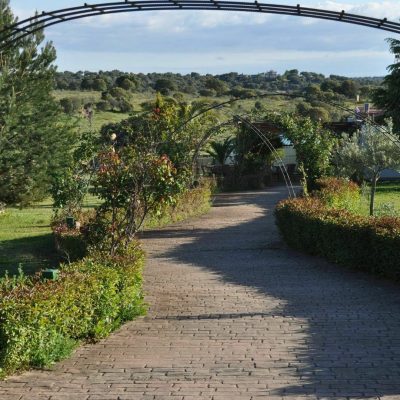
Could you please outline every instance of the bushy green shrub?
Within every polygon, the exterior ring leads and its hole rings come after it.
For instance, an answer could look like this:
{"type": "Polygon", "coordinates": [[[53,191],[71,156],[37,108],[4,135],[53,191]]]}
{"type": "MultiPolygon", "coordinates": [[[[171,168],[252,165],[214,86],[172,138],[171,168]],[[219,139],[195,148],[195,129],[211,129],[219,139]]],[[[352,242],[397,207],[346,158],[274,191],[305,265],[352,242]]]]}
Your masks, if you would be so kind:
{"type": "Polygon", "coordinates": [[[81,211],[70,214],[63,212],[61,212],[55,215],[52,220],[51,225],[55,242],[56,249],[63,259],[69,262],[80,260],[87,255],[88,246],[82,234],[86,226],[95,213],[93,209],[88,211],[81,211]],[[73,217],[77,226],[70,228],[67,223],[66,218],[69,217],[73,217]]]}
{"type": "Polygon", "coordinates": [[[215,181],[204,179],[199,183],[197,187],[188,190],[182,193],[178,196],[175,204],[166,206],[157,214],[152,214],[148,216],[145,225],[148,228],[153,228],[163,226],[184,220],[188,218],[200,215],[205,213],[211,208],[211,198],[213,190],[215,190],[215,181]]]}
{"type": "Polygon", "coordinates": [[[322,200],[328,207],[332,208],[345,209],[352,212],[356,212],[360,206],[361,196],[360,187],[355,183],[346,179],[331,177],[324,177],[326,178],[321,178],[316,181],[316,189],[313,193],[314,196],[322,200]]]}
{"type": "Polygon", "coordinates": [[[276,221],[285,241],[293,248],[315,255],[321,255],[334,262],[395,279],[400,279],[400,218],[386,217],[366,217],[341,209],[328,208],[319,198],[299,198],[280,202],[275,210],[276,221]]]}
{"type": "Polygon", "coordinates": [[[144,257],[138,243],[134,242],[125,251],[112,257],[101,253],[94,254],[78,262],[63,266],[57,281],[44,281],[39,274],[32,277],[5,277],[0,282],[0,367],[3,375],[24,368],[47,365],[68,355],[81,340],[95,340],[106,336],[125,321],[130,320],[144,312],[141,275],[144,257]]]}

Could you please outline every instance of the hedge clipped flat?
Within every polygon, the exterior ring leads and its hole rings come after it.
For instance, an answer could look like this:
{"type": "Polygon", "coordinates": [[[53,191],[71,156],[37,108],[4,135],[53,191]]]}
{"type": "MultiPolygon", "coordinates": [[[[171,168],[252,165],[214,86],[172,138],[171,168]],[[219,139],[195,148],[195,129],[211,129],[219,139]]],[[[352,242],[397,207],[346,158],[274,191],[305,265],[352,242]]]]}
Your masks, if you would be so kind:
{"type": "Polygon", "coordinates": [[[366,217],[354,214],[344,209],[329,208],[320,198],[300,198],[279,202],[275,212],[277,224],[286,242],[293,248],[312,254],[322,256],[337,263],[399,280],[400,276],[400,218],[388,217],[366,217]]]}

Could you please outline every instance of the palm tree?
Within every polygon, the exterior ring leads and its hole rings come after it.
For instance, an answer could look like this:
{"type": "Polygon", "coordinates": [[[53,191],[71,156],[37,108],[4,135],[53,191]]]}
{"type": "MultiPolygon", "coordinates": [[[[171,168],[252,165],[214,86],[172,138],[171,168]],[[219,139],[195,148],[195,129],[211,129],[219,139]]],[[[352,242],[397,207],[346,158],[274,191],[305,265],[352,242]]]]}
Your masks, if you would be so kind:
{"type": "Polygon", "coordinates": [[[214,141],[210,142],[210,148],[205,152],[213,158],[215,162],[220,165],[224,165],[226,161],[226,160],[230,155],[234,148],[234,139],[230,137],[228,137],[222,142],[214,141]]]}

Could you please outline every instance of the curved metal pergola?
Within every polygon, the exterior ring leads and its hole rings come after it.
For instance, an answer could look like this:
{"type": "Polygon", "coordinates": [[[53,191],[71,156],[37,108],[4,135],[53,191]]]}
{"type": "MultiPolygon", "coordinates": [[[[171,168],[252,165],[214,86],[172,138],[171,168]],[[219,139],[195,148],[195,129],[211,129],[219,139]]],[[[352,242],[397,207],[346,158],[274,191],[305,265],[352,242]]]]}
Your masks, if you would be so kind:
{"type": "Polygon", "coordinates": [[[344,11],[333,11],[297,6],[262,3],[257,1],[251,2],[211,0],[155,0],[133,1],[121,1],[93,4],[84,3],[84,5],[39,13],[33,17],[22,20],[0,31],[0,50],[6,48],[12,44],[47,27],[69,21],[90,17],[112,14],[144,11],[177,10],[203,10],[249,12],[306,17],[348,23],[378,29],[395,33],[400,33],[400,23],[390,21],[386,18],[381,19],[348,13],[344,11]]]}

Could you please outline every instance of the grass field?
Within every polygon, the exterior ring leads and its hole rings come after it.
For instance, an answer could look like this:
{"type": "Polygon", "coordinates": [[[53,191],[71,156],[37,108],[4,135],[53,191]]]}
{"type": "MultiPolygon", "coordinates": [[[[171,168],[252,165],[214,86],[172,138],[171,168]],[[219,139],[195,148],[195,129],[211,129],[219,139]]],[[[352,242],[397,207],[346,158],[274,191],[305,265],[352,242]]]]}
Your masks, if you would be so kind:
{"type": "MultiPolygon", "coordinates": [[[[400,216],[400,181],[386,181],[378,183],[375,202],[375,209],[377,215],[384,214],[396,214],[400,216]]],[[[362,202],[360,208],[360,213],[364,215],[369,215],[369,192],[363,194],[362,202]]]]}
{"type": "Polygon", "coordinates": [[[0,275],[3,275],[6,269],[11,273],[16,272],[20,263],[26,273],[31,273],[43,267],[48,267],[58,263],[58,257],[54,248],[54,243],[50,229],[50,223],[52,212],[51,202],[43,202],[33,207],[24,209],[9,208],[4,215],[0,215],[0,275]]]}
{"type": "MultiPolygon", "coordinates": [[[[118,122],[127,118],[130,114],[123,113],[95,111],[92,123],[92,127],[90,127],[88,120],[84,118],[78,113],[76,115],[80,119],[80,125],[82,129],[93,129],[98,131],[104,124],[118,122]]],[[[293,100],[279,96],[278,97],[258,98],[267,111],[285,110],[286,111],[294,111],[297,100],[293,100]]],[[[83,103],[95,103],[101,100],[101,92],[91,91],[71,91],[67,90],[63,91],[54,91],[54,97],[58,100],[64,98],[77,97],[81,99],[83,103]]],[[[256,99],[245,99],[226,106],[220,110],[220,114],[227,118],[231,115],[236,114],[245,114],[251,110],[254,106],[256,99]]],[[[146,93],[134,93],[132,100],[133,107],[135,112],[142,112],[141,104],[155,99],[155,92],[148,92],[146,93]]],[[[230,100],[230,96],[224,96],[213,98],[199,97],[187,94],[183,94],[183,101],[190,103],[194,101],[205,101],[211,103],[215,102],[220,103],[230,100]]]]}
{"type": "MultiPolygon", "coordinates": [[[[8,208],[5,214],[0,215],[0,277],[7,270],[12,274],[17,272],[19,264],[22,265],[24,272],[28,273],[32,273],[43,268],[53,267],[59,264],[60,260],[54,248],[54,240],[50,228],[50,224],[53,213],[51,198],[31,207],[23,209],[13,208],[8,208]]],[[[99,203],[98,199],[90,195],[85,199],[84,207],[88,208],[92,208],[99,203]]]]}

